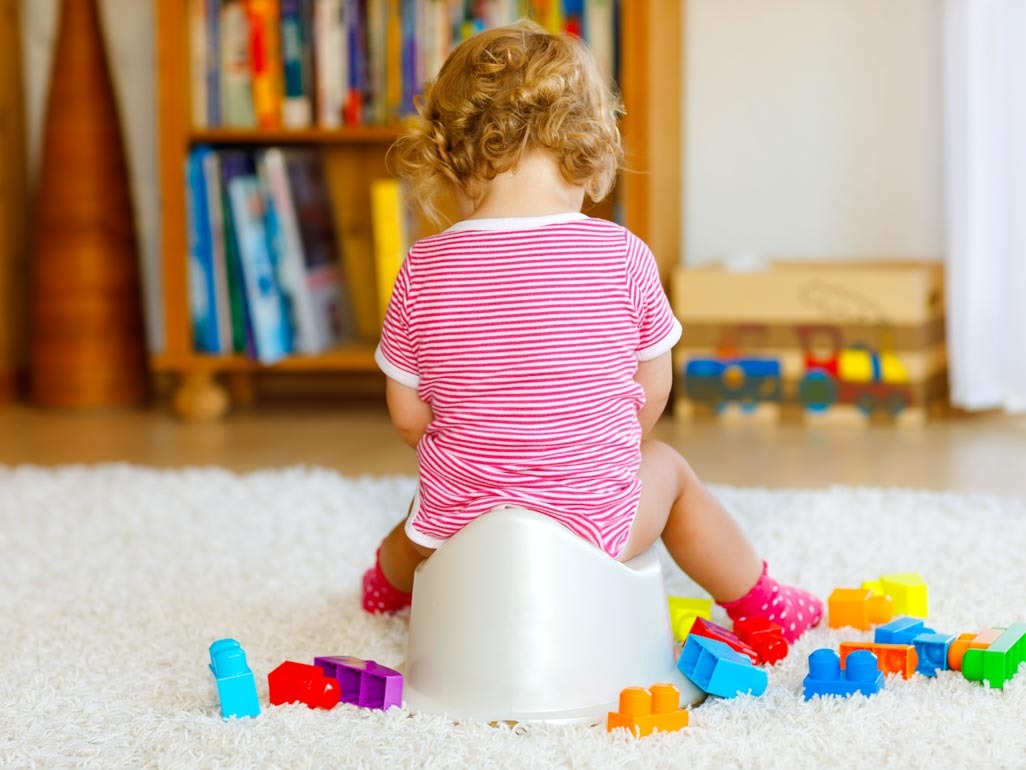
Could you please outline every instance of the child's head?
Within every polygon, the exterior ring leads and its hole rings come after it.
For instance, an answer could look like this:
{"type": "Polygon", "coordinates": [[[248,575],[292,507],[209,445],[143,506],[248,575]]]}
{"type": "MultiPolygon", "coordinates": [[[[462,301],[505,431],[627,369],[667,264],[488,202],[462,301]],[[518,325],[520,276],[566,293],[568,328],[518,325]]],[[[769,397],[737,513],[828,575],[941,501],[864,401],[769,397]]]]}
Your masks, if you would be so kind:
{"type": "Polygon", "coordinates": [[[418,106],[419,121],[394,145],[391,156],[396,172],[409,183],[412,196],[430,218],[438,219],[434,198],[448,186],[471,196],[475,180],[488,180],[515,167],[526,151],[543,150],[553,154],[566,181],[584,186],[591,200],[600,200],[611,190],[624,155],[617,123],[623,112],[621,102],[605,81],[585,44],[572,36],[551,34],[535,22],[521,21],[511,26],[484,31],[461,43],[448,57],[434,81],[428,83],[418,106]]]}

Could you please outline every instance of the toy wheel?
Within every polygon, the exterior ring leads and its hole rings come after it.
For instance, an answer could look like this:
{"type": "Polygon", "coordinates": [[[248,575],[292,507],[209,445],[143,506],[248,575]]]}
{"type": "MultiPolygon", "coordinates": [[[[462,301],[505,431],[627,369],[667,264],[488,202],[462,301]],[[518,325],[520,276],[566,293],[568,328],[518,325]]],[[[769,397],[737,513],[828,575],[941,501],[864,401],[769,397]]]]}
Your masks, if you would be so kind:
{"type": "Polygon", "coordinates": [[[809,410],[816,412],[821,412],[837,401],[838,392],[837,383],[830,375],[821,371],[811,371],[801,381],[799,385],[799,397],[809,410]]]}
{"type": "Polygon", "coordinates": [[[883,400],[883,406],[891,416],[896,416],[902,412],[908,405],[907,400],[903,394],[899,393],[891,393],[883,400]]]}
{"type": "Polygon", "coordinates": [[[871,393],[865,393],[858,396],[855,402],[855,404],[859,410],[868,416],[872,414],[877,405],[877,400],[871,393]]]}

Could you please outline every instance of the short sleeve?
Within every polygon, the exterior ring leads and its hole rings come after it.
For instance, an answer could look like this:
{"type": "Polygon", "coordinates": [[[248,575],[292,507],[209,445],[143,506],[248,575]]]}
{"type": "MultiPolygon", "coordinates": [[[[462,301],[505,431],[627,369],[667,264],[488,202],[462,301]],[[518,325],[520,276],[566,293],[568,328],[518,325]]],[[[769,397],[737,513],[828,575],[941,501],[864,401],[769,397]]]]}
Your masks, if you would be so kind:
{"type": "Polygon", "coordinates": [[[417,345],[413,336],[410,315],[410,260],[408,255],[398,273],[384,320],[380,342],[375,352],[375,360],[379,367],[389,378],[414,389],[419,386],[420,376],[417,360],[417,345]]]}
{"type": "Polygon", "coordinates": [[[639,361],[651,360],[672,349],[681,337],[682,327],[673,314],[670,304],[659,278],[658,267],[651,251],[639,237],[627,232],[627,274],[628,288],[638,324],[639,340],[636,354],[639,361]]]}

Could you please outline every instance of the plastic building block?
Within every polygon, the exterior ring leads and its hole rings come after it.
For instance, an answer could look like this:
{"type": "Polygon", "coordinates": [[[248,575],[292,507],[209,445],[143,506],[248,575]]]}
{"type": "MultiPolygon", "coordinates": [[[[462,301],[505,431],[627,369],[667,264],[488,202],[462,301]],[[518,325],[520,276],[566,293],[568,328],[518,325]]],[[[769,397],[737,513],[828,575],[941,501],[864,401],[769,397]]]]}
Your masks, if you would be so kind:
{"type": "Polygon", "coordinates": [[[869,588],[836,588],[828,598],[829,627],[834,628],[851,627],[867,631],[873,626],[889,622],[893,617],[893,603],[888,596],[875,594],[869,588]]]}
{"type": "Polygon", "coordinates": [[[927,585],[917,573],[895,573],[881,576],[880,581],[884,594],[892,598],[895,613],[921,618],[928,618],[928,592],[927,585]]]}
{"type": "Polygon", "coordinates": [[[783,629],[777,624],[763,618],[747,618],[743,620],[735,621],[733,630],[740,640],[753,649],[758,657],[756,663],[771,665],[784,658],[788,654],[789,646],[783,635],[783,629]]]}
{"type": "Polygon", "coordinates": [[[1014,677],[1020,664],[1026,659],[1026,623],[1018,623],[1008,627],[987,649],[967,649],[962,660],[962,672],[967,680],[985,682],[992,688],[1002,689],[1006,681],[1014,677]]]}
{"type": "Polygon", "coordinates": [[[290,661],[285,661],[268,675],[270,703],[275,706],[293,702],[303,702],[310,708],[332,709],[339,701],[340,687],[336,680],[325,675],[322,669],[316,666],[290,661]]]}
{"type": "Polygon", "coordinates": [[[748,657],[737,652],[726,644],[717,640],[704,637],[691,633],[686,640],[676,667],[705,693],[727,698],[746,693],[758,696],[765,692],[769,680],[764,669],[755,667],[748,657]]]}
{"type": "Polygon", "coordinates": [[[884,674],[878,670],[876,656],[871,652],[864,650],[856,650],[847,656],[847,666],[842,670],[838,653],[828,648],[822,648],[813,652],[809,658],[809,674],[804,678],[803,687],[805,701],[817,696],[837,696],[848,697],[858,692],[868,697],[879,692],[884,686],[884,674]]]}
{"type": "Polygon", "coordinates": [[[963,657],[968,649],[985,649],[998,639],[1004,630],[1000,628],[982,629],[979,633],[967,633],[959,635],[949,648],[948,655],[948,669],[961,671],[963,657]]]}
{"type": "Polygon", "coordinates": [[[657,683],[647,689],[639,687],[630,687],[621,691],[619,699],[619,712],[609,712],[607,722],[607,732],[622,727],[626,728],[637,738],[645,737],[653,732],[671,732],[681,730],[689,724],[689,712],[685,709],[680,708],[680,691],[675,685],[664,683],[657,683]]]}
{"type": "Polygon", "coordinates": [[[699,617],[707,620],[711,620],[712,599],[691,598],[670,596],[668,600],[671,627],[676,641],[683,641],[689,632],[695,619],[699,617]]]}
{"type": "Polygon", "coordinates": [[[209,667],[215,678],[220,703],[221,713],[224,718],[237,717],[254,717],[260,715],[260,710],[254,675],[247,662],[245,651],[235,639],[225,638],[216,641],[209,646],[210,662],[209,667]]]}
{"type": "Polygon", "coordinates": [[[695,618],[690,629],[690,634],[716,640],[725,644],[735,651],[747,656],[753,663],[758,662],[758,655],[754,649],[744,642],[731,631],[722,626],[702,618],[695,618]]]}
{"type": "Polygon", "coordinates": [[[326,676],[336,679],[341,687],[341,702],[356,705],[361,707],[386,710],[393,706],[400,707],[402,702],[403,678],[401,673],[370,660],[366,661],[358,658],[345,656],[327,656],[314,658],[314,665],[322,669],[326,676]]]}
{"type": "Polygon", "coordinates": [[[861,642],[843,642],[840,646],[840,666],[845,668],[847,656],[858,650],[866,650],[876,655],[879,670],[885,674],[899,674],[905,679],[909,679],[916,672],[919,661],[918,654],[915,647],[910,644],[892,644],[861,642]]]}
{"type": "Polygon", "coordinates": [[[926,633],[933,633],[934,629],[925,627],[923,620],[906,616],[901,616],[886,624],[875,629],[874,639],[876,643],[889,644],[901,644],[905,645],[912,644],[912,640],[918,635],[926,633]]]}
{"type": "Polygon", "coordinates": [[[954,635],[935,633],[922,633],[915,637],[913,641],[919,660],[917,671],[924,676],[936,676],[937,670],[948,670],[948,653],[950,645],[955,639],[954,635]]]}

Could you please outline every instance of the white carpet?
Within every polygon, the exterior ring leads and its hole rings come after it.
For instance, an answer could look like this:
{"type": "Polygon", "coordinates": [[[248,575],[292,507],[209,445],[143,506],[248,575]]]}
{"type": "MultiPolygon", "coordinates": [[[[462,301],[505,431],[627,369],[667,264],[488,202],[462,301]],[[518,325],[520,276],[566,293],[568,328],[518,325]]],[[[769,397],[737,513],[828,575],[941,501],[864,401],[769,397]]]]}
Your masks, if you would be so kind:
{"type": "MultiPolygon", "coordinates": [[[[770,688],[761,699],[714,700],[694,709],[687,731],[636,741],[606,734],[603,728],[500,728],[340,706],[332,711],[267,706],[266,673],[285,659],[309,662],[318,654],[350,654],[393,665],[402,659],[406,619],[366,616],[358,607],[358,581],[382,533],[404,513],[413,485],[409,478],[347,480],[329,471],[301,468],[239,476],[216,470],[164,472],[121,466],[0,469],[0,766],[21,767],[547,767],[732,767],[1001,768],[1026,766],[1026,671],[1001,691],[988,691],[950,671],[934,679],[888,680],[885,692],[873,698],[803,702],[800,687],[812,649],[867,635],[819,628],[801,640],[787,659],[770,670],[770,688]],[[227,635],[241,640],[256,674],[264,714],[254,720],[222,721],[206,657],[209,642],[227,635]]],[[[952,633],[1026,620],[1026,503],[1019,501],[890,490],[836,488],[822,493],[719,489],[779,576],[821,594],[893,571],[918,571],[931,587],[931,626],[952,633]]],[[[699,596],[693,585],[668,566],[670,592],[699,596]]]]}

